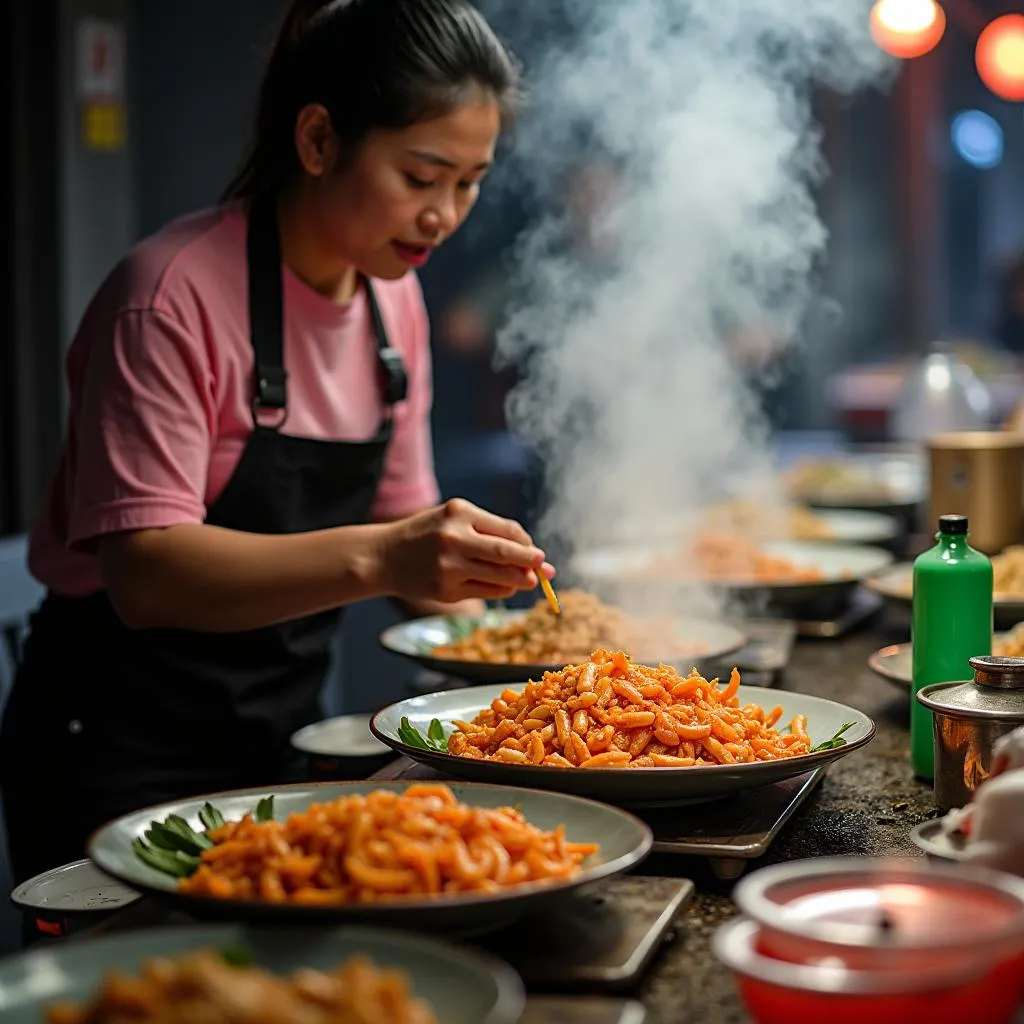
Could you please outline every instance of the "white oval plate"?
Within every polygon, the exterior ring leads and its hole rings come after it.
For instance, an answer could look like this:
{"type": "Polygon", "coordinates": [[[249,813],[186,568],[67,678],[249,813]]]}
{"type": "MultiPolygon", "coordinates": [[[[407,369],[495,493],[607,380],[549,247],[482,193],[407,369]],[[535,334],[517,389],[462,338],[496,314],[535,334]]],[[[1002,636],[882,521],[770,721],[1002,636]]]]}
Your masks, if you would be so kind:
{"type": "Polygon", "coordinates": [[[131,904],[140,898],[139,893],[99,870],[89,859],[82,859],[42,873],[18,885],[10,894],[11,901],[21,910],[44,916],[69,917],[81,914],[109,912],[131,904]]]}
{"type": "Polygon", "coordinates": [[[498,684],[440,692],[410,698],[385,708],[374,716],[372,727],[377,736],[403,754],[451,776],[498,784],[521,785],[576,794],[627,806],[670,805],[697,802],[788,779],[836,761],[868,743],[875,733],[874,722],[860,711],[822,698],[741,685],[738,692],[741,704],[783,705],[784,712],[780,721],[786,723],[798,714],[806,715],[808,732],[815,745],[832,737],[844,723],[852,722],[845,746],[803,756],[746,764],[662,768],[574,769],[470,759],[409,746],[399,738],[398,731],[403,716],[424,736],[432,719],[439,719],[450,734],[452,720],[471,720],[507,688],[498,684]]]}
{"type": "MultiPolygon", "coordinates": [[[[496,663],[437,657],[430,652],[435,648],[452,642],[473,626],[469,623],[463,624],[446,616],[434,616],[404,622],[389,628],[381,634],[380,643],[387,650],[406,657],[427,668],[445,675],[458,677],[481,683],[511,683],[527,678],[539,679],[545,672],[562,670],[564,663],[516,664],[496,663]]],[[[692,645],[695,653],[685,658],[661,659],[683,670],[693,667],[711,666],[745,646],[747,638],[741,631],[727,624],[704,619],[676,618],[675,623],[675,636],[683,645],[692,645]]],[[[501,626],[525,618],[526,610],[495,609],[488,612],[485,622],[487,626],[501,626]]]]}
{"type": "Polygon", "coordinates": [[[858,509],[815,509],[814,514],[821,519],[831,532],[831,537],[821,538],[825,542],[836,542],[860,545],[865,544],[869,545],[883,543],[893,540],[900,532],[899,522],[894,516],[883,513],[858,509]]]}
{"type": "MultiPolygon", "coordinates": [[[[864,581],[865,586],[893,604],[908,606],[912,605],[913,593],[913,563],[904,562],[894,565],[864,581]]],[[[1009,594],[996,592],[993,596],[993,607],[1003,623],[1024,620],[1024,594],[1009,594]]]]}
{"type": "MultiPolygon", "coordinates": [[[[868,657],[868,666],[880,677],[902,688],[909,688],[912,684],[912,646],[909,642],[886,646],[868,657]]],[[[1006,634],[994,633],[992,642],[996,642],[1006,634]]]]}
{"type": "Polygon", "coordinates": [[[41,1024],[47,1005],[58,1002],[87,1000],[96,992],[105,975],[115,970],[135,976],[149,958],[178,956],[201,949],[245,949],[251,953],[256,964],[284,976],[302,968],[331,971],[355,955],[368,955],[377,966],[402,969],[410,976],[413,993],[430,1004],[438,1020],[448,1024],[516,1024],[525,1004],[521,982],[513,970],[499,960],[431,939],[395,932],[349,926],[327,930],[265,929],[223,924],[194,927],[166,928],[98,938],[85,942],[68,941],[7,958],[0,965],[0,1019],[6,1024],[41,1024]]]}
{"type": "Polygon", "coordinates": [[[354,714],[330,718],[307,726],[293,734],[290,741],[294,748],[306,754],[338,758],[356,758],[377,757],[389,752],[389,748],[373,736],[370,730],[371,716],[354,714]]]}
{"type": "Polygon", "coordinates": [[[330,801],[342,796],[386,789],[400,792],[416,782],[377,782],[367,781],[269,787],[195,797],[133,812],[102,827],[88,840],[88,854],[101,869],[137,889],[171,902],[197,917],[329,923],[352,921],[425,930],[471,930],[507,924],[552,895],[624,872],[645,858],[653,841],[650,828],[628,813],[596,802],[556,793],[490,785],[450,784],[456,798],[470,805],[489,808],[517,806],[530,823],[548,831],[564,824],[569,842],[600,842],[601,849],[583,862],[578,873],[568,879],[510,887],[494,893],[462,893],[361,904],[310,906],[252,900],[226,900],[179,893],[176,880],[141,862],[131,848],[132,840],[143,835],[153,820],[163,820],[170,814],[178,814],[200,829],[198,813],[207,800],[216,806],[227,819],[239,819],[265,796],[273,795],[275,817],[282,821],[291,813],[304,811],[310,804],[330,801]]]}
{"type": "Polygon", "coordinates": [[[942,818],[925,820],[910,831],[911,839],[917,847],[933,858],[949,861],[960,861],[966,859],[965,849],[966,839],[944,831],[942,818]]]}
{"type": "MultiPolygon", "coordinates": [[[[849,478],[838,485],[790,487],[793,499],[821,508],[891,509],[912,507],[923,502],[927,496],[927,463],[922,455],[903,452],[861,452],[825,459],[808,459],[807,462],[826,462],[846,471],[849,478]]],[[[791,477],[796,470],[795,466],[788,471],[791,477]]]]}

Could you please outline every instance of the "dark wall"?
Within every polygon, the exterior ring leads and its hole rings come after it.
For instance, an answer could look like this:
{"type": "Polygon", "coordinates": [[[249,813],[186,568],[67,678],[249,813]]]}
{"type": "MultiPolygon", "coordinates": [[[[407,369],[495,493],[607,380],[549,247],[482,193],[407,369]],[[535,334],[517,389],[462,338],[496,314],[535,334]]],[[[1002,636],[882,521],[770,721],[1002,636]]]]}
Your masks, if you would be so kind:
{"type": "Polygon", "coordinates": [[[262,67],[285,3],[281,0],[232,0],[223,3],[206,0],[177,0],[173,3],[137,3],[135,56],[137,165],[138,169],[138,224],[141,235],[149,234],[174,217],[213,204],[239,162],[245,146],[262,67]]]}

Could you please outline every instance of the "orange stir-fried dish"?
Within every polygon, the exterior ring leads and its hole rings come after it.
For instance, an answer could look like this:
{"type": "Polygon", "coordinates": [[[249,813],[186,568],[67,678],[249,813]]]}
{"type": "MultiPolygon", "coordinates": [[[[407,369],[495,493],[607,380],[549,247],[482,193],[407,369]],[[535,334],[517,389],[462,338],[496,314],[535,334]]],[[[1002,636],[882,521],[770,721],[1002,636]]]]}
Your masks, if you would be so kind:
{"type": "Polygon", "coordinates": [[[667,659],[690,657],[703,653],[698,645],[682,643],[674,634],[673,624],[670,620],[641,623],[630,619],[619,609],[602,603],[596,596],[583,591],[569,589],[560,592],[561,615],[554,614],[546,600],[539,601],[522,619],[493,626],[481,625],[464,638],[433,648],[434,657],[507,664],[560,665],[586,659],[595,648],[625,648],[639,656],[667,659]]]}
{"type": "Polygon", "coordinates": [[[774,727],[783,712],[780,706],[769,712],[754,704],[740,706],[737,692],[741,678],[735,670],[725,688],[693,671],[685,677],[669,666],[650,667],[632,663],[624,652],[599,650],[583,663],[545,674],[541,680],[527,683],[521,692],[507,690],[470,722],[455,721],[456,730],[448,739],[448,752],[462,757],[567,768],[645,768],[732,764],[788,758],[811,752],[804,716],[795,717],[787,734],[774,727]]]}
{"type": "Polygon", "coordinates": [[[314,905],[393,900],[417,896],[496,891],[506,887],[567,878],[576,874],[583,859],[598,850],[597,844],[569,843],[561,826],[549,832],[530,824],[519,811],[511,808],[480,808],[460,802],[445,784],[417,784],[400,791],[382,789],[311,806],[303,812],[291,814],[286,821],[255,821],[249,814],[235,822],[228,822],[206,833],[215,845],[203,851],[196,872],[178,883],[182,893],[225,899],[253,899],[314,905]]]}
{"type": "Polygon", "coordinates": [[[235,967],[214,950],[203,950],[175,959],[155,958],[144,964],[137,978],[113,971],[104,980],[96,995],[84,1005],[54,1005],[47,1010],[46,1024],[262,1024],[440,1024],[428,1003],[413,996],[407,976],[402,971],[378,968],[364,957],[354,958],[335,971],[299,970],[286,979],[256,967],[235,967]]]}
{"type": "Polygon", "coordinates": [[[770,554],[755,542],[733,534],[707,531],[700,535],[695,542],[673,555],[653,561],[638,572],[643,578],[659,580],[683,580],[696,578],[711,582],[741,585],[758,584],[786,584],[818,581],[824,578],[821,570],[813,566],[801,566],[789,560],[770,554]]]}

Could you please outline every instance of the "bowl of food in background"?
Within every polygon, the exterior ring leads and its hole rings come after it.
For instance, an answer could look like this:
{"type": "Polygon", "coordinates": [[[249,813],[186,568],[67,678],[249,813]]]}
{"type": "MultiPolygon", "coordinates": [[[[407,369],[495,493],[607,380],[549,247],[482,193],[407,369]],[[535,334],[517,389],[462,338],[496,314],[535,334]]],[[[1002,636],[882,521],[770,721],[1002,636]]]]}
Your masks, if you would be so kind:
{"type": "Polygon", "coordinates": [[[811,541],[856,544],[885,544],[894,541],[902,531],[902,525],[896,517],[882,512],[860,509],[828,508],[812,508],[800,503],[789,503],[776,507],[746,499],[738,499],[717,504],[708,509],[702,520],[703,528],[762,541],[811,541]]]}
{"type": "Polygon", "coordinates": [[[795,618],[821,619],[843,612],[860,582],[890,566],[894,556],[882,548],[815,541],[757,541],[728,531],[702,530],[682,543],[598,548],[576,554],[570,568],[593,590],[619,593],[625,603],[677,605],[688,601],[688,592],[717,594],[717,599],[753,613],[780,612],[795,618]]]}
{"type": "MultiPolygon", "coordinates": [[[[1013,545],[991,558],[993,570],[993,601],[994,621],[997,628],[1006,629],[1024,620],[1024,545],[1013,545]]],[[[910,607],[913,599],[913,563],[898,563],[871,575],[865,582],[866,587],[894,606],[910,607]]]]}
{"type": "Polygon", "coordinates": [[[884,512],[906,519],[927,497],[927,468],[925,460],[919,453],[903,452],[862,452],[845,456],[804,460],[791,467],[785,474],[787,490],[792,500],[817,508],[846,508],[884,512]]]}
{"type": "Polygon", "coordinates": [[[544,598],[528,610],[490,608],[482,618],[434,616],[401,623],[382,632],[380,645],[446,677],[454,676],[478,682],[513,682],[536,677],[585,659],[596,649],[626,649],[640,660],[671,664],[687,669],[694,666],[712,669],[746,645],[746,636],[732,625],[704,618],[676,616],[637,618],[585,591],[569,588],[559,591],[560,613],[556,615],[544,598]]]}

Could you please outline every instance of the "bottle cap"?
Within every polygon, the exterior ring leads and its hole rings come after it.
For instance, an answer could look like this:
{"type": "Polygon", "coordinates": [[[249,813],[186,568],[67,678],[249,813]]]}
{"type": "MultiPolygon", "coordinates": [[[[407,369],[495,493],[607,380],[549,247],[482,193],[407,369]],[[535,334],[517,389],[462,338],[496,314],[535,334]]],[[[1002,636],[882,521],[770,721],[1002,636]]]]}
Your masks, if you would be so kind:
{"type": "Polygon", "coordinates": [[[968,517],[963,515],[944,515],[939,517],[939,530],[941,533],[957,535],[964,535],[968,533],[968,517]]]}

